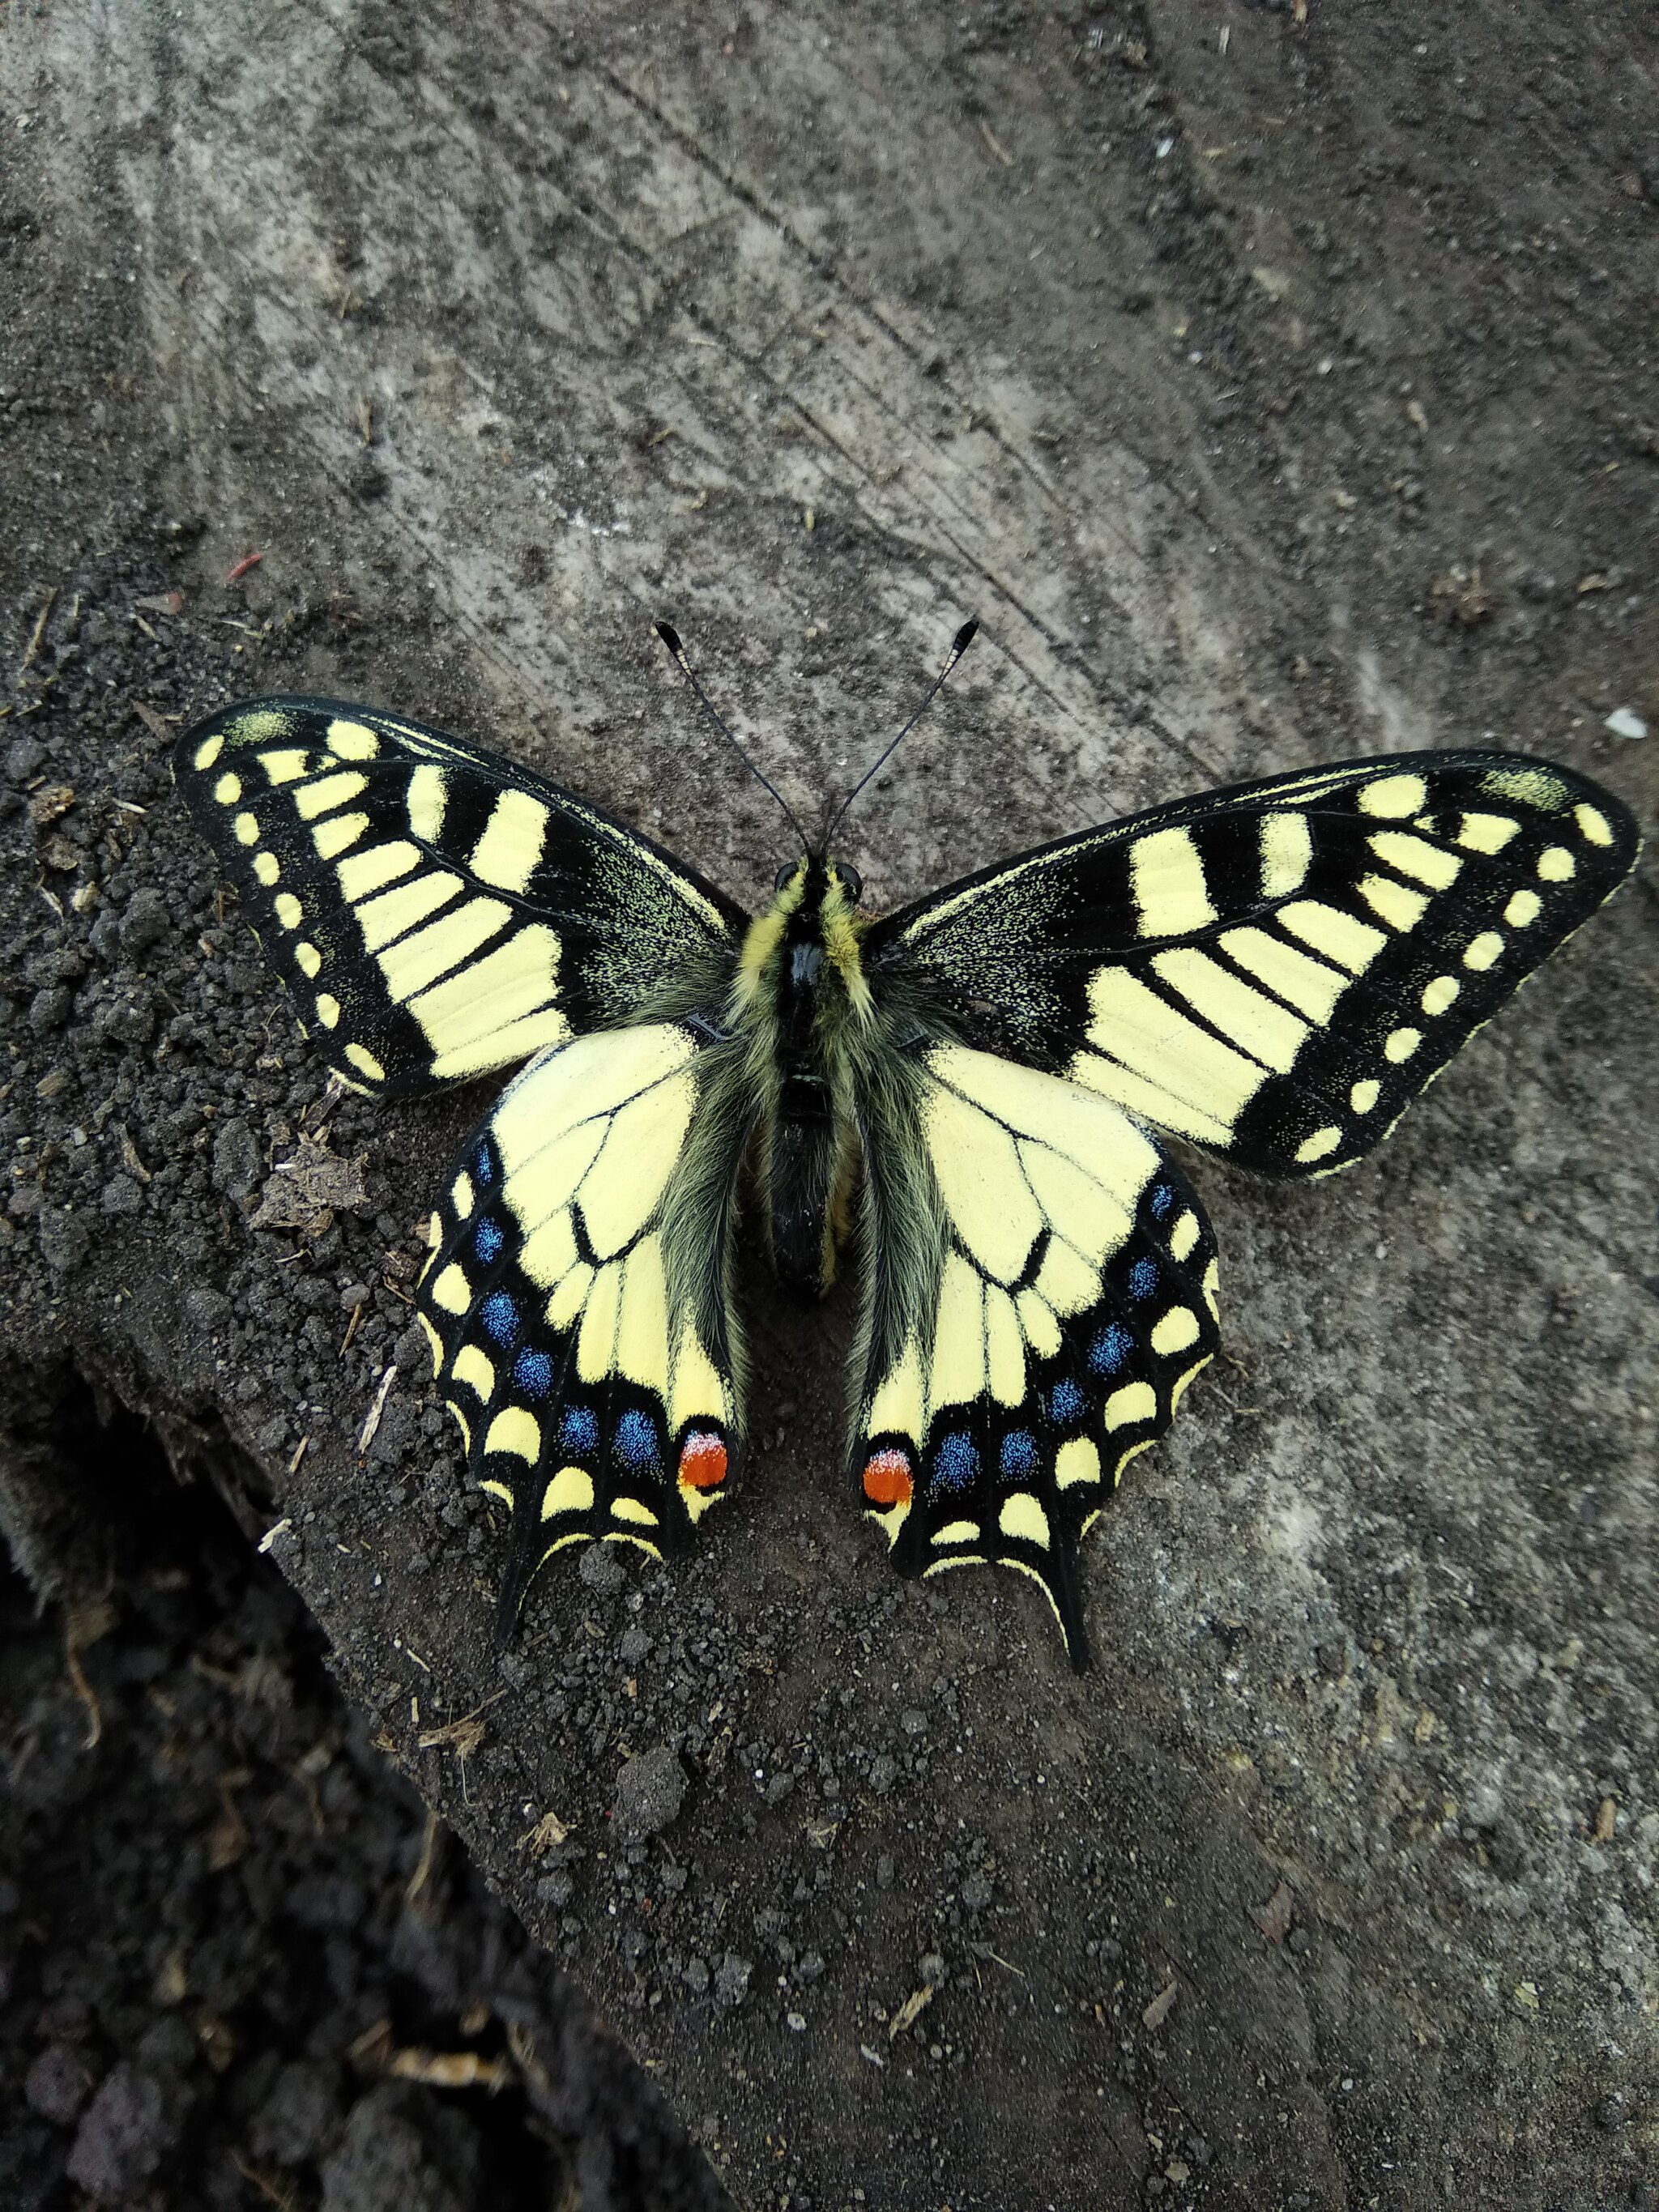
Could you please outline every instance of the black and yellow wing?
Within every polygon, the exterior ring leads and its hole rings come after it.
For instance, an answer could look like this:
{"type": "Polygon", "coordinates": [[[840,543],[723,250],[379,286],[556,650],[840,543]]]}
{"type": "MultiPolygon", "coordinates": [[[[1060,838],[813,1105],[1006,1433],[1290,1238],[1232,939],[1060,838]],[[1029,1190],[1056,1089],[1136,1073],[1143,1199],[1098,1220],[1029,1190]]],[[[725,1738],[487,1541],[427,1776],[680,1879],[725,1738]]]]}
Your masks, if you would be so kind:
{"type": "Polygon", "coordinates": [[[1073,1083],[956,1043],[934,1043],[910,1061],[906,1080],[884,1084],[866,1115],[866,1220],[873,1274],[855,1443],[866,1510],[885,1529],[899,1571],[909,1576],[994,1560],[1032,1575],[1050,1596],[1075,1664],[1085,1664],[1086,1645],[1077,1579],[1077,1547],[1130,1460],[1167,1429],[1183,1389],[1212,1355],[1217,1341],[1215,1243],[1196,1198],[1156,1141],[1113,1101],[1073,1083]]]}
{"type": "Polygon", "coordinates": [[[593,1540],[632,1541],[655,1555],[677,1548],[726,1484],[738,1447],[738,1334],[726,1291],[732,1199],[748,1126],[733,1085],[711,1078],[720,1051],[687,1024],[645,1024],[588,1036],[543,1051],[507,1087],[460,1155],[433,1218],[432,1247],[416,1305],[476,1481],[510,1510],[510,1531],[498,1620],[504,1638],[537,1567],[556,1549],[593,1540]]]}
{"type": "Polygon", "coordinates": [[[1075,1571],[1076,1545],[1130,1457],[1167,1429],[1181,1392],[1216,1346],[1215,1246],[1200,1206],[1147,1128],[1167,1130],[1261,1173],[1310,1176],[1346,1166],[1371,1147],[1478,1025],[1625,878],[1638,846],[1629,811],[1591,782],[1560,768],[1499,754],[1461,751],[1367,761],[1209,794],[1061,842],[988,871],[872,926],[863,942],[872,994],[926,1031],[864,1100],[868,1298],[854,1449],[867,1510],[885,1527],[899,1570],[910,1575],[993,1559],[1036,1576],[1056,1607],[1075,1664],[1087,1660],[1075,1571]]]}
{"type": "Polygon", "coordinates": [[[707,1001],[717,1008],[746,918],[733,902],[659,849],[532,772],[407,719],[331,699],[275,696],[241,702],[188,732],[175,750],[174,775],[191,814],[236,883],[264,945],[337,1074],[359,1090],[403,1097],[524,1061],[545,1047],[637,1015],[667,978],[708,979],[707,1001]]]}
{"type": "Polygon", "coordinates": [[[1498,1004],[1614,890],[1632,866],[1638,841],[1630,811],[1599,787],[1561,767],[1501,753],[1445,750],[1357,762],[1209,793],[1067,839],[995,867],[875,924],[864,944],[872,989],[924,994],[970,1041],[1096,1090],[1139,1117],[1263,1174],[1297,1176],[1328,1173],[1364,1155],[1498,1004]]]}

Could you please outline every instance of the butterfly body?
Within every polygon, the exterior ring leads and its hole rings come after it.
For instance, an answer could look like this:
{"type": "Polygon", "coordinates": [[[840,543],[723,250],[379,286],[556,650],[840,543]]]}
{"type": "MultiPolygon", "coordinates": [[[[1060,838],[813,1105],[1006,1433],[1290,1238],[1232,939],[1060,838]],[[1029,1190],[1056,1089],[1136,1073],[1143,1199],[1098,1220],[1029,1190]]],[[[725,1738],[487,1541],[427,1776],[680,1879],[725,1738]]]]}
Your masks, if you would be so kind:
{"type": "Polygon", "coordinates": [[[1075,1664],[1087,1656],[1078,1547],[1133,1457],[1158,1438],[1218,1342],[1217,1246],[1200,1204],[1157,1132],[1267,1176],[1316,1177],[1362,1157],[1470,1034],[1629,872],[1638,842],[1627,810],[1573,771],[1497,752],[1436,752],[1352,762],[1201,795],[1021,855],[888,916],[866,918],[854,870],[816,851],[787,866],[754,917],[665,853],[532,772],[416,723],[342,702],[281,697],[235,705],[179,741],[177,777],[337,1073],[357,1088],[394,1097],[519,1066],[438,1194],[417,1310],[476,1480],[510,1513],[500,1620],[509,1629],[532,1573],[553,1551],[599,1539],[674,1550],[730,1487],[741,1441],[744,1365],[735,1224],[753,1204],[782,1281],[820,1293],[851,1258],[861,1310],[850,1376],[851,1462],[860,1502],[907,1576],[994,1560],[1032,1577],[1053,1603],[1075,1664]]]}

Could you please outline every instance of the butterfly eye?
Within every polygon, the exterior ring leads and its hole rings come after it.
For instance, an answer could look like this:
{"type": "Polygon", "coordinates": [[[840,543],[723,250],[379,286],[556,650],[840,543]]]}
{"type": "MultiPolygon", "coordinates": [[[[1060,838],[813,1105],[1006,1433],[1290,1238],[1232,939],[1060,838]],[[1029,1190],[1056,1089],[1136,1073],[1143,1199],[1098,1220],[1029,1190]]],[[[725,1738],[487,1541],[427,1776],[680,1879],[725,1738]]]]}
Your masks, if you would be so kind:
{"type": "Polygon", "coordinates": [[[781,892],[787,888],[795,876],[799,863],[788,862],[781,866],[775,878],[775,890],[781,892]]]}
{"type": "Polygon", "coordinates": [[[861,876],[856,869],[845,863],[836,863],[836,873],[842,887],[848,899],[855,904],[860,899],[863,887],[861,876]]]}

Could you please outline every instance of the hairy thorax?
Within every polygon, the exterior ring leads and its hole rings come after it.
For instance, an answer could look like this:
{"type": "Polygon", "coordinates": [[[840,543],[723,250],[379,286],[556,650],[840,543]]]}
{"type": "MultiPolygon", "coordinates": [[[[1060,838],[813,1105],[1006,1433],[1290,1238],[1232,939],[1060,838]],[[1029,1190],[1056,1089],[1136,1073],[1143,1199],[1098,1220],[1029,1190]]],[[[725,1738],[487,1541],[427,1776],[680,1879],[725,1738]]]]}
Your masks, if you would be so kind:
{"type": "Polygon", "coordinates": [[[732,1028],[747,1041],[749,1066],[763,1105],[757,1135],[757,1176],[775,1265],[783,1279],[805,1292],[823,1292],[834,1279],[837,1253],[849,1229],[859,1152],[854,1075],[862,1035],[872,1028],[876,1013],[859,949],[864,924],[855,908],[856,878],[834,863],[811,859],[780,875],[776,897],[749,928],[733,977],[730,1012],[732,1028]]]}

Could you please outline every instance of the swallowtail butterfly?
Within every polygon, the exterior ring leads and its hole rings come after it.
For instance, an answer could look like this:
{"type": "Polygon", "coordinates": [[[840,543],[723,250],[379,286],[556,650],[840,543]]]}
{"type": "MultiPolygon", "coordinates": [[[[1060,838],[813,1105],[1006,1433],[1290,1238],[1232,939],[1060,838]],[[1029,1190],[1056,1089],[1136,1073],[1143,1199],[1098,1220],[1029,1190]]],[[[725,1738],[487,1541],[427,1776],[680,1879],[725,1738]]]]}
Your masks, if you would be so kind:
{"type": "Polygon", "coordinates": [[[1267,1176],[1319,1177],[1366,1154],[1469,1036],[1631,871],[1638,840],[1627,808],[1574,771],[1496,750],[1436,750],[1351,762],[1212,792],[1054,842],[873,921],[861,913],[857,872],[807,837],[755,917],[669,853],[525,768],[407,719],[325,698],[273,696],[231,706],[179,741],[176,779],[337,1074],[359,1090],[394,1098],[517,1067],[439,1194],[417,1310],[475,1479],[510,1516],[499,1617],[505,1635],[538,1565],[560,1547],[606,1539],[669,1553],[730,1489],[742,1435],[744,1352],[732,1254],[740,1206],[757,1206],[779,1275],[815,1292],[850,1258],[863,1301],[852,1380],[852,1483],[907,1577],[994,1560],[1034,1577],[1051,1600],[1074,1665],[1087,1663],[1078,1546],[1133,1457],[1157,1439],[1218,1344],[1217,1249],[1200,1202],[1159,1132],[1267,1176]]]}

